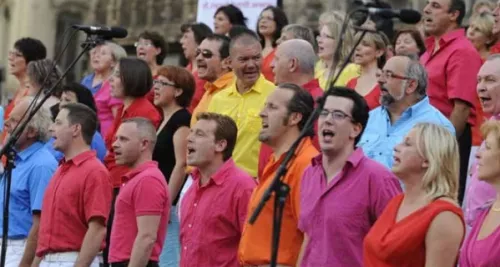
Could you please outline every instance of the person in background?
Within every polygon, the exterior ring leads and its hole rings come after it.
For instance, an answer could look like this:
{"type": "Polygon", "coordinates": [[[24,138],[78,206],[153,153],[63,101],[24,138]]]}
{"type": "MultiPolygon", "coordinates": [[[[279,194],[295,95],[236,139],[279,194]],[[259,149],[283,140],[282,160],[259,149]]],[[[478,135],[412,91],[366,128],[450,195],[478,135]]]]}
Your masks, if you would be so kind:
{"type": "MultiPolygon", "coordinates": [[[[314,105],[313,97],[299,85],[285,83],[279,85],[269,96],[260,114],[263,126],[259,134],[259,140],[271,147],[273,153],[262,174],[258,179],[258,184],[251,197],[248,207],[248,214],[252,214],[262,198],[266,190],[270,187],[278,169],[292,145],[296,141],[308,118],[312,113],[314,105]]],[[[303,236],[302,232],[297,228],[299,210],[303,208],[299,206],[300,194],[300,184],[303,172],[310,163],[311,159],[319,153],[313,145],[311,137],[315,134],[311,128],[297,147],[295,154],[288,164],[288,170],[281,180],[289,186],[289,195],[284,203],[282,229],[280,236],[280,244],[277,262],[280,266],[296,266],[298,256],[303,236]]],[[[273,219],[273,201],[268,201],[254,224],[245,223],[238,253],[240,262],[244,266],[268,266],[271,260],[270,256],[273,219]]]]}
{"type": "Polygon", "coordinates": [[[492,14],[494,9],[495,9],[495,4],[491,1],[493,0],[477,0],[479,1],[475,1],[475,3],[473,7],[472,8],[472,17],[477,15],[484,14],[492,14]]]}
{"type": "Polygon", "coordinates": [[[394,40],[395,55],[417,55],[420,57],[426,50],[425,44],[421,34],[416,28],[404,28],[396,32],[394,40]]]}
{"type": "Polygon", "coordinates": [[[231,28],[238,25],[246,27],[246,23],[247,19],[244,15],[242,11],[237,7],[232,4],[228,4],[230,5],[225,5],[218,8],[214,14],[214,34],[226,35],[230,32],[231,28]]]}
{"type": "MultiPolygon", "coordinates": [[[[50,135],[49,130],[52,120],[50,111],[43,105],[35,114],[14,145],[16,156],[14,160],[15,167],[12,171],[12,181],[10,194],[11,198],[9,212],[9,223],[7,249],[5,264],[7,267],[30,266],[35,256],[43,197],[48,184],[57,167],[57,163],[44,146],[50,135]]],[[[18,104],[14,107],[5,123],[5,130],[11,135],[15,128],[27,119],[20,120],[33,101],[33,97],[28,96],[19,100],[18,104]]],[[[0,200],[0,211],[3,213],[5,203],[3,196],[0,200]]],[[[5,183],[1,181],[0,186],[1,192],[5,192],[5,183]]],[[[3,216],[0,220],[0,228],[4,228],[4,219],[3,216]]]]}
{"type": "Polygon", "coordinates": [[[426,92],[427,86],[427,74],[424,67],[418,62],[418,58],[415,54],[414,56],[396,56],[390,59],[378,75],[378,80],[381,87],[382,94],[380,100],[381,106],[371,111],[366,127],[359,144],[369,158],[374,159],[388,168],[392,168],[394,161],[394,148],[397,144],[402,142],[404,138],[408,133],[416,124],[424,122],[431,122],[443,126],[453,134],[455,133],[455,129],[449,120],[438,110],[429,103],[429,99],[426,92]]]}
{"type": "MultiPolygon", "coordinates": [[[[136,48],[136,54],[138,58],[144,60],[150,68],[151,74],[154,80],[156,78],[158,69],[162,65],[165,58],[167,54],[167,43],[163,37],[157,32],[151,31],[145,31],[139,35],[138,41],[134,44],[136,48]]],[[[150,90],[147,96],[147,98],[152,104],[154,95],[153,90],[150,90]]]]}
{"type": "Polygon", "coordinates": [[[429,83],[427,91],[431,104],[439,110],[453,123],[460,148],[460,173],[459,202],[462,203],[464,195],[468,171],[468,164],[472,143],[472,135],[471,128],[476,122],[476,115],[475,106],[477,102],[477,96],[474,90],[476,83],[476,75],[481,65],[481,59],[479,54],[472,44],[466,38],[464,29],[459,28],[465,15],[465,4],[463,0],[433,0],[428,2],[423,11],[424,29],[430,37],[426,39],[426,51],[419,60],[425,67],[429,76],[429,83]]]}
{"type": "MultiPolygon", "coordinates": [[[[331,85],[327,84],[331,73],[335,77],[338,73],[341,65],[347,58],[354,44],[354,34],[350,27],[348,28],[344,37],[344,42],[341,48],[339,62],[333,62],[333,56],[335,52],[337,41],[340,37],[340,32],[344,19],[345,14],[337,11],[332,11],[327,15],[331,17],[325,25],[321,28],[319,36],[317,37],[318,47],[318,56],[320,60],[315,69],[315,76],[319,81],[321,88],[326,91],[331,85]]],[[[355,64],[349,64],[342,72],[334,86],[345,86],[349,80],[358,76],[359,76],[360,72],[359,66],[355,64]]]]}
{"type": "Polygon", "coordinates": [[[198,67],[198,74],[200,78],[206,80],[205,88],[205,92],[203,96],[192,114],[190,126],[193,126],[196,122],[196,118],[197,114],[206,111],[213,96],[217,93],[230,85],[234,80],[234,74],[231,69],[231,64],[229,56],[229,49],[230,39],[223,35],[214,34],[214,35],[209,36],[201,43],[196,52],[196,60],[198,67]]]}
{"type": "Polygon", "coordinates": [[[363,239],[391,199],[402,191],[395,176],[383,166],[365,156],[362,148],[356,148],[367,122],[369,109],[363,97],[351,89],[343,87],[336,87],[327,95],[324,107],[320,114],[318,121],[318,132],[321,150],[321,154],[311,159],[311,164],[303,173],[300,186],[300,208],[298,228],[305,234],[299,259],[299,266],[357,266],[362,267],[362,249],[363,239]]]}
{"type": "Polygon", "coordinates": [[[51,59],[43,59],[30,62],[27,68],[27,77],[25,86],[28,91],[28,95],[35,97],[35,96],[39,95],[40,99],[47,94],[51,94],[47,100],[44,104],[50,109],[53,120],[57,116],[61,94],[61,85],[57,85],[52,91],[49,91],[56,83],[59,79],[61,75],[61,73],[59,69],[51,59]]]}
{"type": "MultiPolygon", "coordinates": [[[[9,74],[14,75],[19,83],[19,86],[14,93],[14,95],[6,107],[3,116],[5,121],[17,102],[23,97],[28,95],[28,91],[25,86],[25,84],[27,77],[27,65],[32,61],[38,60],[46,58],[47,53],[46,48],[40,40],[27,37],[19,39],[15,42],[13,48],[9,51],[8,56],[9,74]]],[[[5,141],[6,133],[5,130],[0,137],[2,143],[5,141]]]]}
{"type": "Polygon", "coordinates": [[[432,123],[422,123],[416,125],[407,135],[402,142],[395,147],[393,172],[403,183],[405,187],[405,192],[393,198],[368,233],[363,243],[364,267],[397,267],[402,266],[417,267],[428,266],[455,267],[460,246],[465,234],[465,228],[462,212],[457,202],[458,191],[459,159],[458,145],[455,137],[448,129],[432,123]]]}
{"type": "MultiPolygon", "coordinates": [[[[83,104],[91,109],[92,111],[97,112],[96,105],[94,99],[90,90],[83,85],[76,83],[70,83],[62,87],[61,100],[59,104],[59,108],[66,104],[71,103],[79,103],[83,104]]],[[[90,148],[96,152],[97,158],[103,162],[107,151],[102,135],[97,130],[93,136],[90,146],[90,148]]],[[[56,138],[52,137],[46,142],[45,146],[52,154],[58,162],[62,160],[65,155],[61,152],[56,150],[53,146],[55,139],[56,138]]]]}
{"type": "MultiPolygon", "coordinates": [[[[242,33],[246,32],[249,29],[246,26],[242,25],[236,25],[232,26],[230,31],[225,35],[222,35],[228,37],[230,39],[231,39],[236,36],[237,36],[242,33]]],[[[217,34],[216,32],[215,34],[217,34]]],[[[219,33],[218,35],[220,35],[219,33]]]]}
{"type": "Polygon", "coordinates": [[[98,267],[100,262],[99,252],[104,248],[104,241],[106,234],[106,227],[111,206],[112,190],[109,174],[105,167],[96,157],[94,152],[90,150],[90,144],[98,123],[96,114],[88,107],[79,103],[70,103],[62,107],[50,129],[55,139],[54,148],[64,153],[64,158],[47,186],[42,205],[43,216],[41,216],[36,253],[36,257],[32,266],[85,266],[98,267]]]}
{"type": "Polygon", "coordinates": [[[206,81],[200,78],[199,78],[197,62],[196,61],[197,51],[198,47],[204,39],[212,34],[212,30],[204,23],[194,23],[192,24],[183,24],[181,27],[182,36],[180,40],[184,55],[189,62],[186,68],[188,70],[192,73],[196,82],[196,89],[190,105],[188,109],[190,113],[195,109],[202,97],[205,92],[205,85],[206,81]]]}
{"type": "MultiPolygon", "coordinates": [[[[381,92],[377,77],[377,74],[381,68],[385,65],[386,59],[386,45],[382,37],[376,33],[366,33],[361,42],[356,48],[353,61],[360,66],[360,76],[352,79],[347,83],[346,87],[351,88],[364,97],[367,102],[369,109],[372,110],[380,105],[379,100],[381,92]]],[[[355,38],[359,38],[358,34],[355,38]]]]}
{"type": "Polygon", "coordinates": [[[258,170],[258,157],[260,145],[258,138],[258,133],[262,126],[262,122],[259,113],[262,108],[267,97],[275,88],[274,84],[270,82],[261,74],[260,70],[262,62],[262,48],[258,37],[252,30],[247,30],[231,40],[230,47],[230,52],[231,66],[234,72],[236,78],[234,82],[225,89],[214,95],[210,103],[207,111],[230,116],[236,123],[238,127],[238,136],[236,146],[233,154],[233,158],[237,166],[256,178],[258,170]]]}
{"type": "Polygon", "coordinates": [[[492,14],[488,13],[482,13],[469,18],[469,26],[467,29],[466,35],[467,39],[471,42],[479,53],[483,62],[489,56],[491,47],[494,43],[495,39],[493,35],[493,28],[495,20],[492,14]]]}
{"type": "Polygon", "coordinates": [[[113,70],[112,64],[110,58],[111,55],[107,49],[104,49],[104,51],[101,51],[102,46],[104,45],[105,41],[100,41],[97,46],[90,50],[90,66],[93,72],[87,75],[82,79],[80,83],[90,90],[93,95],[98,92],[101,87],[105,81],[109,79],[112,74],[113,70]]]}
{"type": "Polygon", "coordinates": [[[288,40],[297,39],[301,39],[306,41],[309,42],[314,49],[315,52],[317,52],[317,44],[316,39],[314,33],[311,28],[297,24],[288,24],[282,29],[280,38],[276,41],[276,44],[279,45],[284,42],[288,40]]]}
{"type": "Polygon", "coordinates": [[[283,10],[277,7],[268,6],[260,13],[259,18],[257,24],[257,33],[261,41],[261,44],[263,48],[262,53],[263,60],[262,63],[261,71],[265,78],[274,83],[274,74],[271,66],[276,51],[277,41],[280,38],[282,30],[288,23],[288,19],[286,15],[283,10]]]}
{"type": "Polygon", "coordinates": [[[492,13],[495,19],[495,24],[494,24],[492,32],[497,41],[496,42],[490,49],[490,54],[496,54],[500,53],[500,0],[497,0],[492,13]]]}
{"type": "Polygon", "coordinates": [[[496,196],[492,201],[483,206],[477,215],[477,218],[466,238],[461,249],[459,263],[460,267],[489,266],[496,266],[500,261],[500,248],[498,245],[500,241],[500,161],[500,122],[496,121],[488,121],[481,128],[486,145],[478,151],[476,155],[478,164],[477,175],[478,179],[489,184],[495,190],[496,196]]]}
{"type": "Polygon", "coordinates": [[[159,267],[159,257],[166,237],[171,202],[166,181],[156,162],[152,160],[152,156],[156,141],[156,128],[151,121],[145,118],[136,117],[124,120],[118,128],[113,146],[116,156],[116,165],[126,165],[132,170],[124,176],[124,183],[116,200],[114,224],[111,234],[109,261],[111,266],[125,267],[130,266],[144,266],[159,267]]]}
{"type": "Polygon", "coordinates": [[[188,136],[188,152],[187,161],[190,166],[196,167],[192,173],[194,183],[186,193],[183,199],[182,209],[180,242],[182,246],[180,267],[199,267],[240,266],[237,255],[238,247],[247,215],[249,199],[256,184],[254,179],[245,172],[237,167],[231,157],[236,143],[237,133],[237,125],[230,117],[213,113],[199,113],[197,121],[188,136]]]}

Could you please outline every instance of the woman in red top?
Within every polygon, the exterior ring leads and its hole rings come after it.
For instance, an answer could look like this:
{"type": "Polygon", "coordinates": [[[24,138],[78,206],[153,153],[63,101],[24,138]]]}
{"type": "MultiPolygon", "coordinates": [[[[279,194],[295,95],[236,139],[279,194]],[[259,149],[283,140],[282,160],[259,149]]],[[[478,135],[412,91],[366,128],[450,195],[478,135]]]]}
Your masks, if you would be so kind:
{"type": "MultiPolygon", "coordinates": [[[[365,37],[357,47],[353,59],[356,64],[360,65],[361,69],[361,76],[352,79],[347,83],[347,87],[353,89],[365,98],[370,110],[374,109],[380,105],[379,100],[381,92],[377,77],[377,71],[384,66],[386,59],[386,44],[383,39],[379,34],[371,33],[366,33],[365,37]]],[[[359,34],[356,38],[359,38],[359,34]]]]}
{"type": "Polygon", "coordinates": [[[457,204],[459,167],[459,155],[456,137],[443,127],[428,123],[417,124],[408,134],[403,142],[395,147],[393,171],[405,185],[405,193],[397,196],[391,200],[364,240],[364,267],[419,267],[430,266],[449,267],[456,266],[458,252],[465,233],[465,226],[461,209],[457,204]]]}

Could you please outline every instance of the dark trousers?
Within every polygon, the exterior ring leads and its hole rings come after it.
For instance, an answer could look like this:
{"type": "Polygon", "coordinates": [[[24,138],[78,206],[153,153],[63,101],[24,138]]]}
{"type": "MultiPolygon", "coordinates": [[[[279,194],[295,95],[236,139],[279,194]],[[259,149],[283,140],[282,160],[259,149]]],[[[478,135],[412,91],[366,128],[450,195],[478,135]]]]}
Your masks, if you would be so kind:
{"type": "MultiPolygon", "coordinates": [[[[129,261],[123,261],[125,262],[111,263],[110,266],[113,267],[128,267],[129,261]]],[[[158,262],[154,261],[149,261],[145,267],[159,267],[159,266],[158,262]]]]}
{"type": "Polygon", "coordinates": [[[109,250],[111,234],[112,226],[114,218],[115,204],[117,196],[119,192],[119,188],[114,188],[113,191],[112,204],[109,215],[107,225],[106,242],[106,246],[104,250],[103,251],[103,265],[104,267],[108,267],[110,266],[108,262],[109,250]]]}
{"type": "Polygon", "coordinates": [[[458,200],[461,206],[463,201],[465,192],[467,179],[468,175],[468,164],[471,151],[472,141],[472,135],[471,128],[470,124],[466,124],[464,131],[458,139],[459,150],[460,160],[460,168],[459,185],[458,200]]]}

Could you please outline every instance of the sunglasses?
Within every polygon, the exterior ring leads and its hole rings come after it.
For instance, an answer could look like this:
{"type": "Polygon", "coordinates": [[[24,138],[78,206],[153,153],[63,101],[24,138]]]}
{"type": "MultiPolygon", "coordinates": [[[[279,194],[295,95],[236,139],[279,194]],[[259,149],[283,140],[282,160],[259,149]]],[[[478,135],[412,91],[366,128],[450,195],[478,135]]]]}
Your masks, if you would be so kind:
{"type": "Polygon", "coordinates": [[[202,50],[198,49],[196,51],[196,57],[197,57],[201,54],[203,58],[207,59],[211,59],[214,55],[210,50],[205,50],[207,49],[202,50]]]}

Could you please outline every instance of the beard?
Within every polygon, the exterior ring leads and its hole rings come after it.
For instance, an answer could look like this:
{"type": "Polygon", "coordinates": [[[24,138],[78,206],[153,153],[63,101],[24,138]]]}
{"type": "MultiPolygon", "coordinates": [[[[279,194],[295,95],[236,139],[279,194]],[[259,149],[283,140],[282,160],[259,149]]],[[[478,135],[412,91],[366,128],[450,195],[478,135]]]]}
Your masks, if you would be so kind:
{"type": "Polygon", "coordinates": [[[400,89],[400,96],[396,97],[394,97],[386,87],[382,86],[381,85],[381,90],[386,92],[386,93],[381,95],[380,100],[380,104],[385,107],[387,107],[394,103],[403,99],[404,97],[404,91],[406,86],[406,82],[403,82],[403,83],[400,89]]]}

